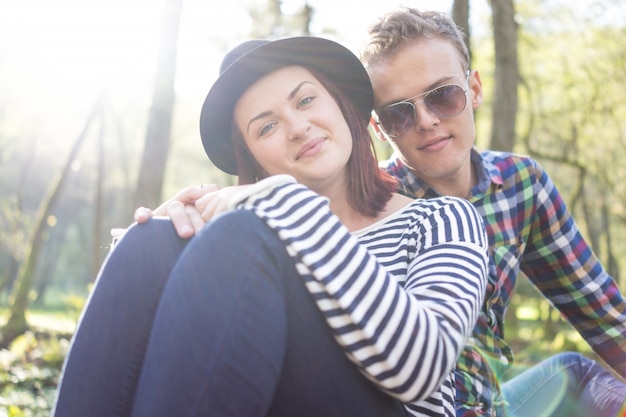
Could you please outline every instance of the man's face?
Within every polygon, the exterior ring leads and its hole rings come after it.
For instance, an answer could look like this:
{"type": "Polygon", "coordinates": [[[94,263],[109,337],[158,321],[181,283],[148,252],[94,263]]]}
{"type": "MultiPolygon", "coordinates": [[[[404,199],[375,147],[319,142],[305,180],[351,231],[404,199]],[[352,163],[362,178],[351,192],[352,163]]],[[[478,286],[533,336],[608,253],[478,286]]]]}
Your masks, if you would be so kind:
{"type": "Polygon", "coordinates": [[[405,133],[395,137],[387,137],[394,150],[401,155],[404,163],[420,178],[437,189],[438,184],[458,182],[459,178],[470,178],[471,173],[470,154],[475,138],[475,126],[472,112],[482,104],[482,88],[478,72],[472,71],[468,75],[462,64],[460,54],[450,42],[441,38],[429,39],[423,38],[411,42],[398,51],[395,56],[370,66],[368,70],[374,89],[375,99],[375,108],[377,112],[388,105],[405,100],[411,101],[415,107],[415,122],[405,133]],[[462,111],[452,117],[438,116],[433,111],[434,96],[429,100],[423,95],[413,100],[411,98],[448,84],[456,84],[466,91],[466,104],[462,111]]]}

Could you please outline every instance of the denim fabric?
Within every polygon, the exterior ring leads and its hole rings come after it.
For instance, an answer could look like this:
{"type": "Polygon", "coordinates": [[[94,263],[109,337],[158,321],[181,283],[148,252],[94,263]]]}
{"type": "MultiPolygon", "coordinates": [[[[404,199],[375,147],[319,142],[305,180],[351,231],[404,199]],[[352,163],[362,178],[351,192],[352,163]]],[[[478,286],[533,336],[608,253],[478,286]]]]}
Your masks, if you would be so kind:
{"type": "Polygon", "coordinates": [[[64,365],[52,417],[97,416],[130,416],[135,390],[154,315],[164,286],[171,270],[186,243],[177,236],[171,222],[162,220],[151,220],[147,225],[133,225],[114,248],[105,261],[78,324],[64,365]]]}
{"type": "Polygon", "coordinates": [[[324,319],[294,268],[283,244],[261,220],[249,212],[238,210],[218,217],[187,243],[177,238],[169,221],[150,220],[147,224],[132,227],[118,244],[105,263],[73,340],[61,381],[54,416],[247,416],[402,416],[406,413],[399,402],[384,394],[358,372],[335,341],[324,319]]]}
{"type": "Polygon", "coordinates": [[[501,387],[508,406],[508,415],[515,417],[617,417],[626,401],[626,385],[596,362],[578,353],[568,352],[553,356],[506,382],[501,387]]]}

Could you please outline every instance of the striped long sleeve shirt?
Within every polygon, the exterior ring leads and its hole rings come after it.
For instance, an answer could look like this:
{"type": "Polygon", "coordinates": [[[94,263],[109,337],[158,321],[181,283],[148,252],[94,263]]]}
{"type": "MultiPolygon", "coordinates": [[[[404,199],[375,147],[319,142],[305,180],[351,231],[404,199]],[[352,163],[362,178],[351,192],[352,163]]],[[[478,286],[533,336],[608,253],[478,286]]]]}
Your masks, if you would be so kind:
{"type": "MultiPolygon", "coordinates": [[[[532,283],[578,331],[594,350],[622,377],[626,377],[626,303],[616,283],[603,267],[583,237],[553,182],[537,161],[527,157],[506,153],[473,150],[471,157],[479,182],[470,192],[469,200],[483,217],[486,226],[495,268],[488,285],[484,307],[456,369],[457,416],[505,416],[503,400],[498,381],[513,362],[513,354],[504,337],[504,318],[512,297],[519,273],[528,278],[532,283]]],[[[393,157],[380,165],[399,180],[405,194],[418,198],[441,198],[440,194],[412,174],[399,158],[393,157]]]]}
{"type": "Polygon", "coordinates": [[[286,175],[271,178],[269,187],[261,183],[245,196],[237,198],[239,208],[251,210],[267,223],[285,243],[286,248],[338,342],[348,357],[363,374],[384,391],[404,402],[410,413],[417,416],[454,416],[454,365],[475,323],[485,292],[488,263],[487,238],[481,219],[471,204],[459,199],[449,198],[415,201],[404,209],[363,230],[351,234],[331,212],[327,199],[294,182],[286,175]]]}

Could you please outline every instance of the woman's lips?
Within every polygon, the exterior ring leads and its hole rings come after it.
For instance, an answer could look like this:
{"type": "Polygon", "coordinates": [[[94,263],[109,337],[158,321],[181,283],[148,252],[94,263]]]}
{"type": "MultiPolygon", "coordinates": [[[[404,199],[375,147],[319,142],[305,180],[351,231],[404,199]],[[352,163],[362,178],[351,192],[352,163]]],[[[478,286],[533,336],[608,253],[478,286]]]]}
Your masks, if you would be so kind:
{"type": "Polygon", "coordinates": [[[322,146],[326,139],[325,137],[320,137],[322,138],[317,138],[310,141],[303,146],[299,151],[296,156],[296,161],[302,158],[315,156],[322,148],[322,146]]]}

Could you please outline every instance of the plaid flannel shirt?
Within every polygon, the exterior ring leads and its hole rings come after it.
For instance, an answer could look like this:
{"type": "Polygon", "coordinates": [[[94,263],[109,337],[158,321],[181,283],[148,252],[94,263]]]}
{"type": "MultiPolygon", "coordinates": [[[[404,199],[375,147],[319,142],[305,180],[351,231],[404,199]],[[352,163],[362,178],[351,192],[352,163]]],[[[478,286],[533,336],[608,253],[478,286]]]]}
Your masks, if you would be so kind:
{"type": "MultiPolygon", "coordinates": [[[[484,218],[494,264],[482,312],[466,347],[458,361],[456,371],[457,416],[506,416],[499,385],[502,374],[512,365],[513,354],[504,337],[504,318],[514,290],[518,274],[528,277],[532,283],[560,312],[600,356],[621,376],[626,376],[626,304],[614,280],[604,269],[581,234],[552,181],[540,165],[533,159],[508,153],[489,151],[479,152],[474,148],[471,157],[477,173],[478,183],[471,191],[469,199],[484,218]]],[[[399,179],[404,193],[417,198],[432,198],[440,195],[414,176],[395,155],[389,160],[381,163],[382,167],[399,179]]]]}

